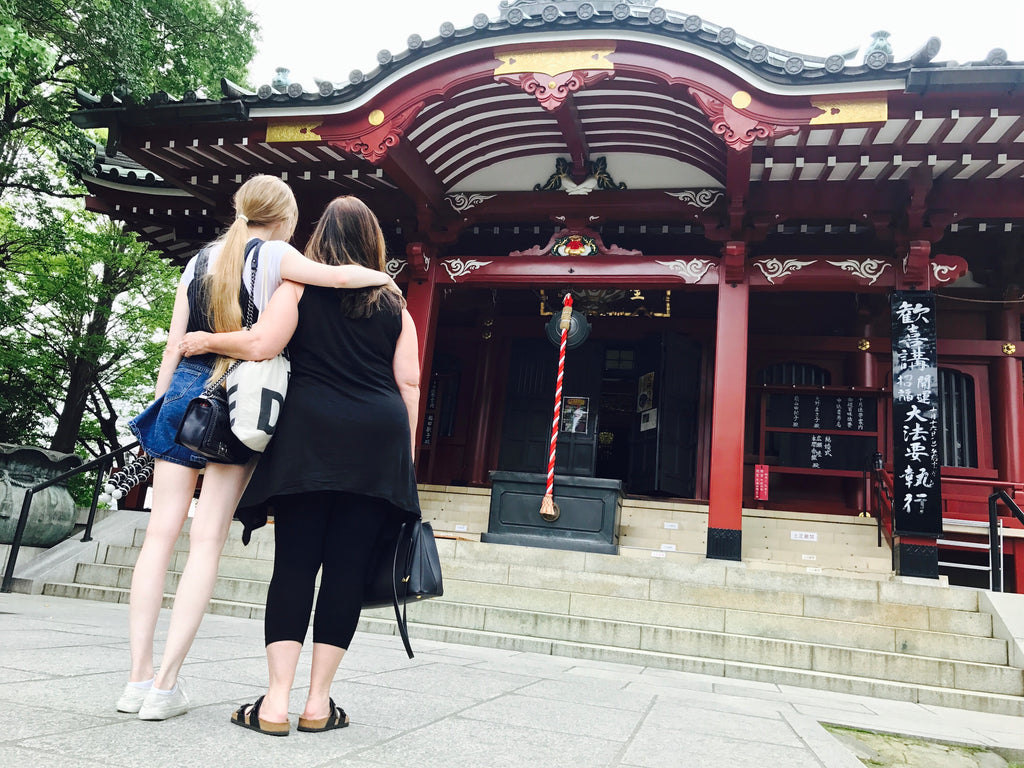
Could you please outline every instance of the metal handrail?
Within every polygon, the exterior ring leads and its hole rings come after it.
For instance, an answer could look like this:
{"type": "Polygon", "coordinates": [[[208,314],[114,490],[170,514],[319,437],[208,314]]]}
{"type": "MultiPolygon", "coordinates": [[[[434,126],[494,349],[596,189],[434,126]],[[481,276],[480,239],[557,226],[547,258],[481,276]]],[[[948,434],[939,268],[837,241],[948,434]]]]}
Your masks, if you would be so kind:
{"type": "Polygon", "coordinates": [[[864,471],[866,475],[870,473],[873,495],[877,509],[877,546],[881,547],[883,536],[891,543],[892,531],[891,520],[894,500],[891,480],[884,468],[881,454],[877,452],[870,459],[870,468],[864,471]]]}
{"type": "Polygon", "coordinates": [[[40,483],[26,490],[7,561],[0,592],[8,593],[12,592],[13,575],[28,519],[31,503],[35,494],[40,491],[97,467],[99,467],[89,514],[81,542],[87,542],[92,540],[91,534],[106,466],[112,463],[115,456],[120,455],[139,446],[138,440],[127,445],[103,455],[61,474],[40,483]]]}
{"type": "MultiPolygon", "coordinates": [[[[988,502],[989,514],[989,531],[990,543],[998,541],[999,531],[999,524],[997,506],[998,501],[1002,500],[1010,512],[1017,520],[1024,524],[1024,514],[1014,501],[1002,488],[989,496],[988,502]]],[[[990,550],[990,557],[992,580],[992,591],[1003,592],[1002,555],[1001,547],[992,546],[990,550]]]]}

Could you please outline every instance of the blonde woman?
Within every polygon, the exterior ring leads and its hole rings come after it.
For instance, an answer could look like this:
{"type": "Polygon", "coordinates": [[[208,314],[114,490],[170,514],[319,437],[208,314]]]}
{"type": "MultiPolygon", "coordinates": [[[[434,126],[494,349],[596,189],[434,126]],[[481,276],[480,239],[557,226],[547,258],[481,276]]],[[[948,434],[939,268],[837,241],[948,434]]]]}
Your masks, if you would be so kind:
{"type": "Polygon", "coordinates": [[[226,369],[228,361],[211,354],[184,360],[179,344],[187,331],[231,331],[241,329],[243,306],[247,304],[251,262],[258,253],[254,303],[259,312],[264,296],[271,296],[284,280],[340,288],[395,285],[385,273],[355,265],[334,267],[310,261],[287,243],[294,231],[298,213],[293,191],[278,177],[262,175],[247,180],[234,195],[236,217],[226,233],[188,262],[178,288],[168,338],[156,384],[156,401],[129,424],[145,451],[155,459],[152,508],[145,539],[134,570],[130,596],[129,627],[131,667],[129,681],[117,703],[118,711],[136,713],[142,720],[161,720],[188,712],[189,701],[177,676],[211,597],[221,553],[236,505],[255,462],[228,464],[209,462],[173,441],[187,404],[226,369]],[[179,582],[159,672],[155,671],[153,653],[155,629],[164,594],[164,582],[172,553],[194,497],[199,471],[206,470],[189,536],[189,554],[179,582]]]}

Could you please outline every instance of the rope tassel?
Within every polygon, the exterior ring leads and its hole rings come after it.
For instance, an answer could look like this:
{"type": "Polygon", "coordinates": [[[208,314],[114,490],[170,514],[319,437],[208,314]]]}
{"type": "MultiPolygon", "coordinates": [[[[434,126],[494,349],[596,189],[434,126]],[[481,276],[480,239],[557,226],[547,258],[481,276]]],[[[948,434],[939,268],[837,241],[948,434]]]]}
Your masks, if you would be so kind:
{"type": "Polygon", "coordinates": [[[553,483],[555,467],[556,451],[561,412],[562,390],[568,331],[571,323],[573,301],[571,293],[567,293],[563,300],[563,307],[560,322],[561,334],[559,352],[559,358],[556,382],[555,397],[545,492],[540,509],[540,514],[543,519],[552,522],[558,519],[560,511],[553,499],[553,483]]]}
{"type": "Polygon", "coordinates": [[[132,489],[136,486],[147,481],[153,473],[154,461],[152,457],[144,453],[132,458],[126,466],[111,475],[104,487],[103,491],[97,499],[102,502],[109,504],[124,497],[132,489]]]}

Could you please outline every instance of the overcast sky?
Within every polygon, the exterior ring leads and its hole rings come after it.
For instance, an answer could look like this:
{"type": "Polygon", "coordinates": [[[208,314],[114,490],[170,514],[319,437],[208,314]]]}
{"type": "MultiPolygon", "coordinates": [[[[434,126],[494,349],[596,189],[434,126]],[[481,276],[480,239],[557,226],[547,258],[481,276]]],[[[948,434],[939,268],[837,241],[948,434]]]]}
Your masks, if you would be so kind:
{"type": "MultiPolygon", "coordinates": [[[[659,7],[698,15],[712,24],[733,27],[740,35],[772,46],[807,55],[826,56],[862,46],[875,30],[888,30],[897,60],[905,60],[932,35],[943,41],[937,60],[980,61],[994,48],[1006,49],[1011,61],[1024,61],[1024,0],[782,0],[773,3],[768,0],[658,0],[659,7]]],[[[426,40],[437,36],[440,25],[449,20],[458,28],[468,27],[477,13],[486,13],[493,19],[499,15],[497,0],[254,0],[244,0],[257,15],[263,29],[261,48],[249,72],[253,86],[270,82],[277,66],[289,67],[292,77],[312,90],[314,76],[342,84],[352,69],[373,70],[378,50],[403,51],[409,34],[416,33],[426,40]]]]}

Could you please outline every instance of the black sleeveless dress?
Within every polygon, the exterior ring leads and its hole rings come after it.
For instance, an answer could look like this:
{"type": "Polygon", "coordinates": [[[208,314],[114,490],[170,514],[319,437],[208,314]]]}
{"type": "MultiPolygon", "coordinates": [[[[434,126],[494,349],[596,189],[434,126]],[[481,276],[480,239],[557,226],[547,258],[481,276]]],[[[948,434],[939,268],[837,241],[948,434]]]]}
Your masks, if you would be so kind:
{"type": "Polygon", "coordinates": [[[297,328],[288,345],[291,367],[289,388],[275,433],[257,466],[235,514],[244,524],[243,542],[248,543],[251,530],[264,524],[276,497],[315,491],[343,491],[384,499],[399,510],[419,516],[419,504],[411,448],[408,414],[393,375],[393,357],[403,321],[400,311],[378,310],[370,318],[352,319],[343,315],[339,303],[341,290],[306,285],[300,302],[297,328]]]}

